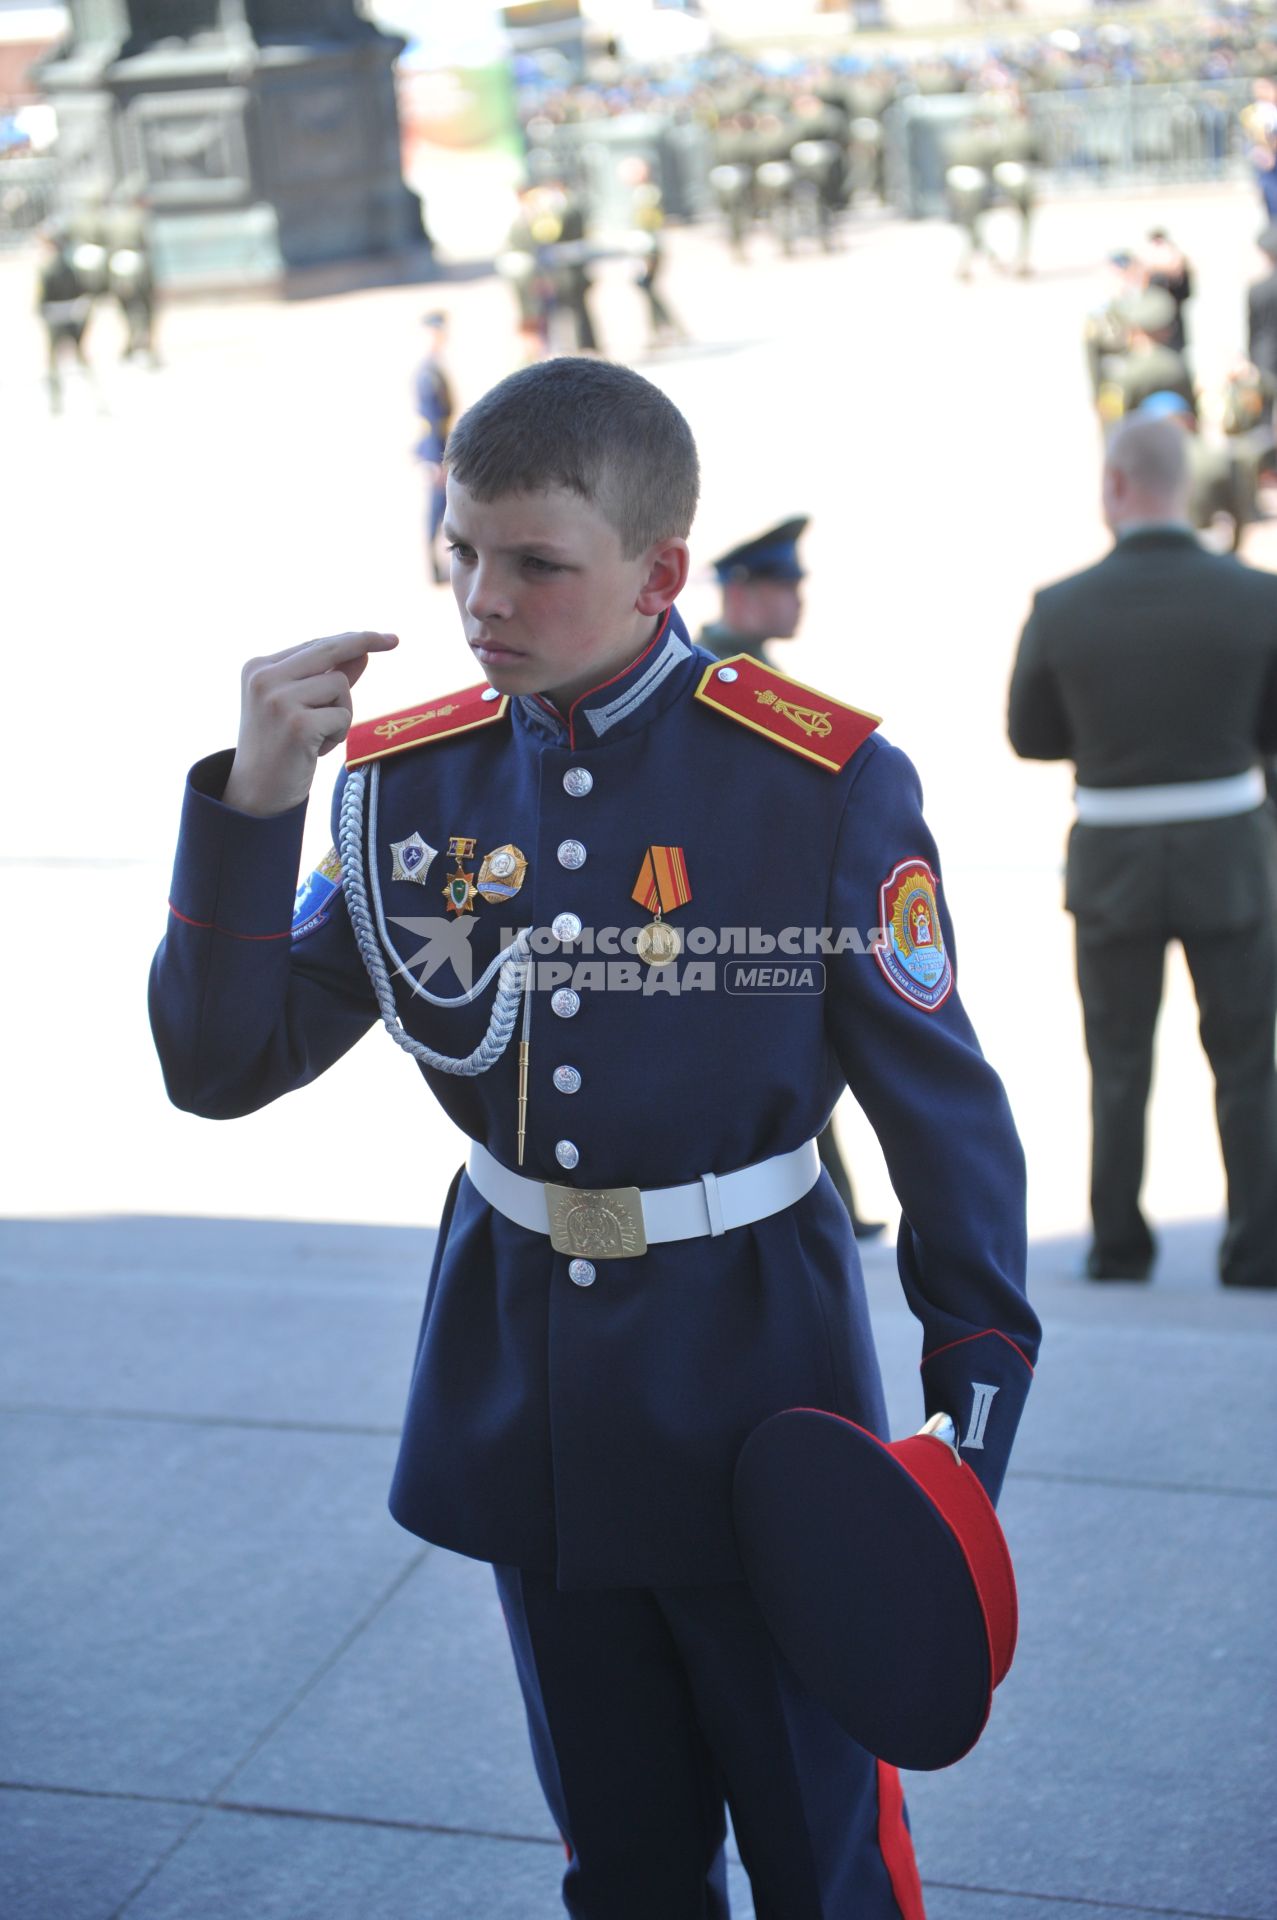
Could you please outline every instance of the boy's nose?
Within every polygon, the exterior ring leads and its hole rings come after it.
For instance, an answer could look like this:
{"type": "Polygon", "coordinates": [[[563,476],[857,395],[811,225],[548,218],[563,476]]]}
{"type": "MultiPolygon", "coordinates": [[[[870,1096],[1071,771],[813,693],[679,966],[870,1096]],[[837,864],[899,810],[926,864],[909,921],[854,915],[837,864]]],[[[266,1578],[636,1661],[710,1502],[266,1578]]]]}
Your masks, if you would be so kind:
{"type": "Polygon", "coordinates": [[[466,599],[466,610],[474,619],[483,621],[508,618],[511,611],[509,598],[500,588],[499,584],[490,572],[481,567],[476,567],[471,578],[466,599]]]}

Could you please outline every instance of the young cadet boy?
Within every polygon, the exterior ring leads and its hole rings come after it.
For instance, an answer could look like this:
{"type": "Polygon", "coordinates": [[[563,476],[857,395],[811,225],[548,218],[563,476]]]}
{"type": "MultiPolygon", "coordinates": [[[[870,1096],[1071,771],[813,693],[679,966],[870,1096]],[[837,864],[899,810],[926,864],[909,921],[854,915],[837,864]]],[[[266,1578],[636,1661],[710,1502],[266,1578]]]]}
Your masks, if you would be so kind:
{"type": "Polygon", "coordinates": [[[623,367],[571,357],[521,369],[472,406],[449,437],[446,535],[463,631],[483,680],[353,727],[351,688],[393,634],[343,633],[248,663],[238,746],[196,765],[185,798],[169,929],[152,971],[152,1024],[173,1101],[219,1119],[251,1111],[328,1069],[380,1017],[472,1145],[441,1222],[389,1505],[400,1524],[429,1541],[493,1563],[528,1714],[537,1773],[568,1853],[563,1903],[586,1920],[725,1920],[724,1805],[728,1804],[760,1920],[917,1920],[923,1907],[897,1780],[804,1692],[770,1638],[745,1581],[732,1519],[732,1471],[750,1433],[786,1407],[822,1408],[885,1436],[884,1405],[852,1230],[813,1146],[846,1082],[876,1127],[902,1207],[898,1269],[921,1332],[924,1407],[953,1415],[964,1459],[995,1498],[1029,1382],[1039,1329],[1024,1296],[1023,1161],[1002,1088],[980,1051],[955,989],[952,932],[914,770],[867,717],[746,658],[722,664],[692,644],[673,604],[686,579],[699,464],[687,421],[657,388],[623,367]],[[305,808],[318,757],[347,741],[333,814],[336,849],[301,890],[289,938],[305,808]]]}

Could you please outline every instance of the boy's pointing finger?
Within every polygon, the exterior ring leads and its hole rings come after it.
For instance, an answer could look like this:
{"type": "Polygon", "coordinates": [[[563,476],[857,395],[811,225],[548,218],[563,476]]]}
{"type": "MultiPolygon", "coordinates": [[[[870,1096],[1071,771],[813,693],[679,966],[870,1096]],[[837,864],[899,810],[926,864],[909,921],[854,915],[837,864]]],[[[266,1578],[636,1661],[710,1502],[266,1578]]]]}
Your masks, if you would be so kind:
{"type": "Polygon", "coordinates": [[[315,655],[313,665],[320,671],[358,661],[362,664],[370,653],[391,650],[399,644],[397,634],[374,631],[355,631],[327,637],[312,643],[315,655]]]}

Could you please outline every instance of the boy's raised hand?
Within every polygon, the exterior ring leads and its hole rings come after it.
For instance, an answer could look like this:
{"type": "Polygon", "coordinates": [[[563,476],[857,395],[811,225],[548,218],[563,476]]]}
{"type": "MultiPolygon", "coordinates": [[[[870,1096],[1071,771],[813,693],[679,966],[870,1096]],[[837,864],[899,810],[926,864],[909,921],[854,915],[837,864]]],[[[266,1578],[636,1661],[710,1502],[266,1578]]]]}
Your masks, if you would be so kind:
{"type": "Polygon", "coordinates": [[[342,742],[352,722],[351,690],[366,668],[371,653],[393,649],[399,643],[395,634],[366,631],[329,636],[247,662],[242,672],[240,730],[235,756],[223,796],[225,804],[245,813],[263,816],[284,813],[307,799],[319,757],[342,742]]]}

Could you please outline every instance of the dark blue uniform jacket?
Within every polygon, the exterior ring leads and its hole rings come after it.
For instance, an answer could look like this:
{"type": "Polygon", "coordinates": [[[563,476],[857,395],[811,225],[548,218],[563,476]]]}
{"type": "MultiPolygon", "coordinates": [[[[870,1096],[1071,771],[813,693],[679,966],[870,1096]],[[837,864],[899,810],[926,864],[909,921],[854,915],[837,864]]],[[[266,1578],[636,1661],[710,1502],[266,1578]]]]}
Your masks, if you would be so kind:
{"type": "MultiPolygon", "coordinates": [[[[728,1172],[797,1147],[819,1131],[847,1082],[877,1131],[902,1208],[899,1274],[921,1328],[925,1409],[950,1411],[968,1442],[963,1454],[995,1498],[1028,1386],[1039,1330],[1024,1294],[1023,1160],[1004,1093],[953,990],[930,1010],[894,983],[871,949],[884,883],[904,860],[939,867],[912,764],[876,734],[833,774],[693,698],[710,657],[692,646],[675,614],[648,653],[561,718],[537,698],[516,698],[501,721],[384,759],[374,846],[390,935],[406,961],[422,943],[398,919],[442,918],[449,838],[474,837],[477,855],[512,844],[528,859],[527,879],[509,901],[477,901],[470,941],[478,971],[509,931],[575,913],[606,949],[609,929],[637,929],[650,917],[630,897],[649,846],[682,847],[693,898],[668,919],[726,948],[756,930],[774,965],[812,928],[843,948],[809,956],[824,991],[738,992],[740,954],[685,952],[657,974],[621,950],[587,955],[575,1014],[556,1015],[550,993],[583,953],[549,944],[533,998],[525,1177],[584,1187],[670,1185],[728,1172]],[[425,886],[393,876],[392,844],[416,834],[438,852],[425,886]],[[558,850],[569,839],[585,848],[584,864],[565,868],[558,850]],[[593,776],[588,794],[564,786],[574,767],[593,776]],[[576,1092],[555,1086],[558,1066],[580,1073],[576,1092]],[[570,1172],[555,1157],[564,1140],[580,1153],[570,1172]]],[[[854,1239],[827,1175],[791,1209],[719,1236],[658,1245],[639,1257],[600,1262],[596,1284],[579,1288],[547,1239],[495,1213],[460,1172],[449,1193],[425,1306],[390,1507],[405,1528],[472,1557],[557,1571],[561,1586],[706,1583],[741,1577],[729,1506],[737,1450],[758,1421],[792,1404],[832,1409],[883,1434],[884,1407],[854,1239]]],[[[289,940],[305,808],[262,820],[221,804],[230,754],[196,766],[186,794],[168,932],[152,969],[152,1021],[170,1095],[180,1107],[217,1119],[249,1112],[323,1073],[379,1018],[340,893],[289,940]]],[[[512,1169],[516,1163],[517,1039],[492,1070],[471,1079],[420,1069],[454,1122],[512,1169]]],[[[434,1009],[397,981],[398,1011],[408,1030],[445,1054],[464,1057],[486,1032],[493,988],[468,1008],[434,1009]]],[[[435,994],[459,990],[448,964],[428,981],[435,994]]],[[[940,888],[940,922],[949,962],[954,939],[940,888]]],[[[415,1070],[388,1044],[387,1072],[415,1070]]]]}

